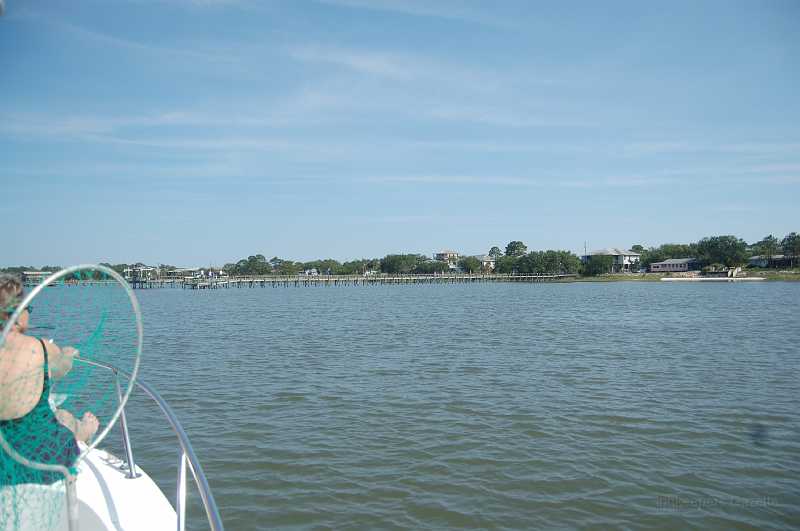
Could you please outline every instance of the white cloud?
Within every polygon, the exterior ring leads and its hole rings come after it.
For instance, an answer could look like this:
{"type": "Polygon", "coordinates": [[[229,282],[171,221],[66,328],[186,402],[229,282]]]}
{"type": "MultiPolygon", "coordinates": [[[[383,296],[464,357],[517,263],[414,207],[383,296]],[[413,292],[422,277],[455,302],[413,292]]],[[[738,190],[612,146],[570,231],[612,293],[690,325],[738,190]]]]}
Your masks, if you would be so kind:
{"type": "MultiPolygon", "coordinates": [[[[344,8],[391,12],[414,16],[435,18],[469,22],[509,29],[518,25],[510,19],[496,16],[496,9],[476,9],[462,1],[457,3],[443,0],[432,1],[424,0],[316,0],[320,3],[344,8]]],[[[485,8],[486,6],[498,7],[492,4],[476,4],[485,8]]]]}
{"type": "Polygon", "coordinates": [[[31,14],[32,16],[64,31],[71,33],[76,36],[102,44],[126,49],[137,52],[156,55],[160,58],[167,56],[177,57],[183,60],[198,60],[206,62],[229,63],[236,63],[240,61],[232,54],[221,54],[208,51],[189,50],[151,44],[132,40],[110,35],[67,22],[62,19],[47,15],[31,14]]]}
{"type": "Polygon", "coordinates": [[[794,153],[800,153],[800,143],[782,142],[719,143],[679,141],[661,141],[659,142],[634,142],[623,145],[622,150],[623,154],[630,155],[666,154],[671,153],[690,153],[711,152],[744,154],[794,153]]]}
{"type": "Polygon", "coordinates": [[[635,175],[627,176],[569,178],[557,177],[550,175],[536,178],[524,177],[481,175],[420,175],[374,176],[362,179],[366,182],[377,183],[401,183],[427,185],[444,184],[465,184],[493,186],[513,186],[547,188],[636,188],[662,185],[671,182],[663,177],[655,177],[635,175]]]}
{"type": "Polygon", "coordinates": [[[364,182],[379,183],[398,183],[421,184],[468,184],[493,185],[539,186],[539,183],[531,179],[501,176],[448,175],[399,175],[395,176],[374,176],[363,179],[364,182]]]}
{"type": "Polygon", "coordinates": [[[403,64],[402,60],[389,54],[347,50],[326,47],[305,45],[289,49],[289,55],[297,60],[335,64],[362,73],[381,76],[396,79],[409,79],[415,76],[414,68],[408,64],[403,64]]]}
{"type": "Polygon", "coordinates": [[[482,124],[503,127],[525,128],[546,127],[594,127],[599,124],[584,120],[572,120],[565,118],[549,116],[545,113],[539,114],[514,106],[504,108],[476,105],[466,107],[444,106],[433,108],[429,113],[431,117],[447,120],[482,124]]]}

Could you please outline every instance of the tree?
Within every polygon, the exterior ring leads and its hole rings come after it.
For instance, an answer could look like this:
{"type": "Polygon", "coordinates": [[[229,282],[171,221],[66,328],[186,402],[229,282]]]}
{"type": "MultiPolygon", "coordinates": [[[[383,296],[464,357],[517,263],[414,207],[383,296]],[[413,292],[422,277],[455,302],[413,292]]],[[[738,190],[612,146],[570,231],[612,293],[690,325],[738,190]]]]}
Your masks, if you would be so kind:
{"type": "Polygon", "coordinates": [[[766,259],[768,268],[772,265],[773,257],[778,254],[779,242],[777,238],[771,234],[765,237],[755,245],[759,255],[766,259]]]}
{"type": "Polygon", "coordinates": [[[281,275],[288,275],[290,276],[298,274],[302,269],[302,263],[296,263],[290,260],[281,260],[276,272],[281,275]]]}
{"type": "Polygon", "coordinates": [[[342,274],[348,275],[355,274],[364,274],[367,270],[367,259],[361,259],[359,260],[354,260],[343,263],[339,269],[341,275],[342,274]]]}
{"type": "Polygon", "coordinates": [[[490,256],[497,261],[503,254],[500,248],[496,246],[494,246],[489,250],[488,255],[490,256]]]}
{"type": "Polygon", "coordinates": [[[519,257],[524,255],[527,251],[527,246],[523,242],[519,241],[511,241],[506,247],[505,255],[508,256],[519,257]]]}
{"type": "Polygon", "coordinates": [[[718,263],[728,267],[733,267],[743,265],[747,260],[747,244],[743,240],[731,235],[726,235],[722,236],[714,236],[701,239],[696,245],[698,259],[703,266],[718,263]]]}
{"type": "Polygon", "coordinates": [[[800,254],[800,235],[794,232],[792,232],[785,236],[781,242],[781,246],[784,256],[789,258],[790,262],[790,267],[794,268],[795,262],[800,254]]]}
{"type": "Polygon", "coordinates": [[[459,265],[464,272],[472,273],[477,272],[481,270],[481,261],[474,257],[470,256],[465,256],[467,257],[462,257],[459,261],[459,265]]]}
{"type": "Polygon", "coordinates": [[[449,271],[449,263],[437,260],[425,260],[425,261],[418,263],[414,270],[414,273],[421,274],[428,274],[441,273],[449,271]]]}
{"type": "Polygon", "coordinates": [[[584,275],[593,276],[609,273],[613,265],[613,257],[604,255],[593,255],[589,256],[583,270],[584,275]]]}
{"type": "Polygon", "coordinates": [[[580,260],[577,256],[568,251],[554,250],[549,250],[545,251],[536,251],[529,253],[524,256],[519,258],[517,262],[518,273],[525,274],[554,275],[568,273],[575,273],[579,271],[581,265],[580,260]]]}
{"type": "Polygon", "coordinates": [[[495,272],[502,274],[512,274],[517,272],[517,263],[518,259],[513,256],[501,256],[497,261],[495,267],[495,272]]]}
{"type": "Polygon", "coordinates": [[[264,255],[260,254],[252,255],[247,258],[247,264],[246,266],[248,275],[264,275],[271,272],[271,267],[268,263],[264,255]]]}
{"type": "Polygon", "coordinates": [[[561,254],[560,259],[561,274],[562,273],[574,274],[579,272],[582,265],[579,257],[573,253],[568,251],[560,251],[561,254]]]}
{"type": "Polygon", "coordinates": [[[380,262],[381,271],[392,274],[404,274],[411,273],[419,263],[424,261],[424,257],[417,254],[408,254],[402,255],[400,254],[386,255],[380,262]]]}
{"type": "MultiPolygon", "coordinates": [[[[127,264],[116,264],[112,265],[112,264],[106,262],[102,262],[100,265],[106,266],[110,268],[122,276],[124,274],[124,270],[130,266],[127,264]]],[[[56,271],[62,268],[54,269],[47,269],[43,267],[38,270],[45,271],[56,271]]]]}

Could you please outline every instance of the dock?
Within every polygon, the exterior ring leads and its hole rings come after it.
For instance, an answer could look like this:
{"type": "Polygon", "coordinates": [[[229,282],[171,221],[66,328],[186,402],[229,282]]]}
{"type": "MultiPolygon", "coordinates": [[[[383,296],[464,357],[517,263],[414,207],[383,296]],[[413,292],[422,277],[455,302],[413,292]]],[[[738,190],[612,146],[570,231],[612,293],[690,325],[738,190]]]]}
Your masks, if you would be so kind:
{"type": "Polygon", "coordinates": [[[566,281],[577,278],[578,274],[541,275],[465,274],[443,275],[351,275],[279,276],[243,277],[210,279],[186,279],[170,283],[152,282],[148,286],[133,285],[137,288],[148,287],[180,287],[184,289],[209,289],[287,287],[312,287],[359,286],[433,284],[466,284],[494,282],[536,283],[566,281]]]}

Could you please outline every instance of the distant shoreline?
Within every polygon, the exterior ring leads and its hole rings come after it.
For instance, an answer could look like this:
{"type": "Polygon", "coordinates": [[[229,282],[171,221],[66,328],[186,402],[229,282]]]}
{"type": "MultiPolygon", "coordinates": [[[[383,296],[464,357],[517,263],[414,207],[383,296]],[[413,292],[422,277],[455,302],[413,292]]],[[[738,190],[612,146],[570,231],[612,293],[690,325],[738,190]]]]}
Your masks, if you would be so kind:
{"type": "MultiPolygon", "coordinates": [[[[615,282],[624,281],[647,282],[660,282],[662,278],[679,278],[667,273],[621,273],[619,274],[608,274],[593,276],[579,277],[570,281],[581,282],[615,282]]],[[[800,271],[746,271],[744,275],[736,278],[758,278],[768,281],[800,281],[800,271]]]]}
{"type": "MultiPolygon", "coordinates": [[[[420,274],[348,275],[275,275],[202,278],[136,280],[128,280],[134,289],[170,288],[187,289],[211,289],[307,286],[405,285],[418,284],[461,284],[494,282],[511,283],[645,282],[660,282],[668,280],[674,282],[696,282],[784,281],[795,282],[800,280],[800,271],[750,271],[736,278],[692,276],[670,273],[626,273],[604,274],[594,276],[564,275],[527,275],[471,274],[430,275],[420,274]]],[[[104,285],[109,281],[88,279],[72,280],[63,284],[72,286],[91,285],[104,285]]],[[[29,287],[35,284],[26,283],[29,287]]]]}

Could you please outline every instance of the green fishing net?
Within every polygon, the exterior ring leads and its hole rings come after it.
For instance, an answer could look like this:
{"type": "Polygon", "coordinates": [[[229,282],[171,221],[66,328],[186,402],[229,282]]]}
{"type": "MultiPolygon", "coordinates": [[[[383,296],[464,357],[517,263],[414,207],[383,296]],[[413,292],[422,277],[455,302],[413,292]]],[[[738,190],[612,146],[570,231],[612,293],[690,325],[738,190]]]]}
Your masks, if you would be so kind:
{"type": "Polygon", "coordinates": [[[113,271],[102,266],[78,266],[61,271],[36,287],[28,286],[0,315],[5,315],[0,345],[0,530],[38,530],[74,528],[75,519],[68,527],[68,509],[79,506],[68,502],[67,493],[76,477],[79,492],[81,479],[80,462],[109,432],[130,392],[137,371],[141,349],[141,323],[138,304],[126,283],[113,271]],[[49,377],[45,377],[42,341],[48,353],[49,377]],[[94,415],[100,426],[93,434],[94,415]],[[87,439],[78,444],[77,438],[87,439]]]}

